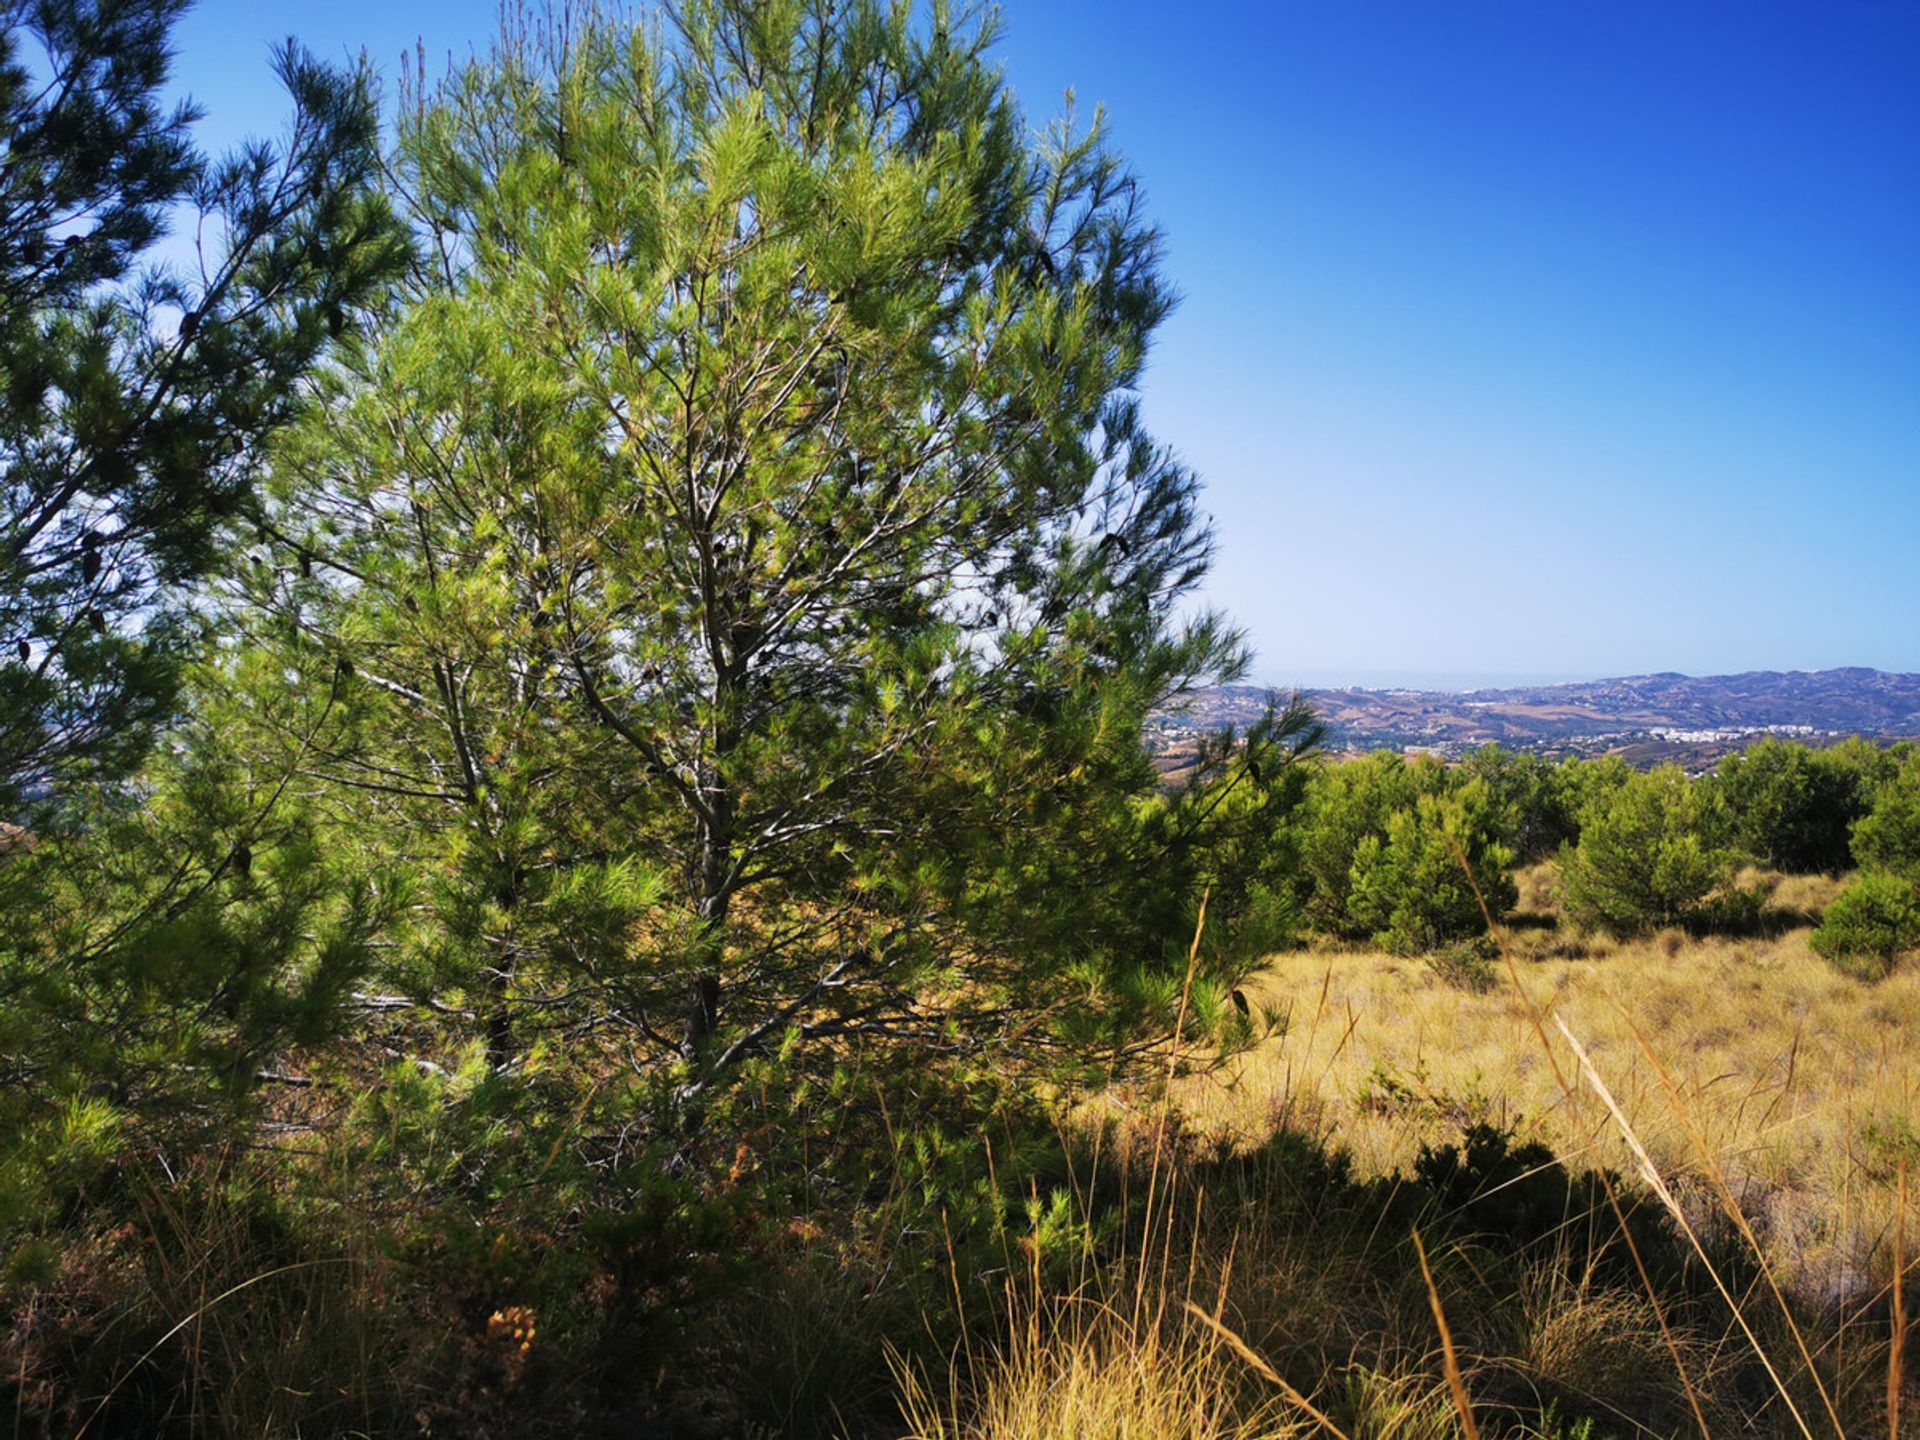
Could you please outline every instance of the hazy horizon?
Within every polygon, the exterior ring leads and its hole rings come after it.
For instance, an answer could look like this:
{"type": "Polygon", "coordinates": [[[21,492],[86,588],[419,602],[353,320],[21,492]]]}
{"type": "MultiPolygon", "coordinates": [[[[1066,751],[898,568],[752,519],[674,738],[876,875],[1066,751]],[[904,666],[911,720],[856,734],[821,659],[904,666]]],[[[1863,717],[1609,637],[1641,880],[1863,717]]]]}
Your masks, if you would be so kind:
{"type": "Polygon", "coordinates": [[[1675,671],[1670,667],[1650,667],[1612,672],[1524,672],[1502,671],[1472,672],[1406,670],[1359,667],[1295,667],[1290,671],[1270,672],[1256,666],[1252,677],[1243,683],[1280,690],[1326,690],[1345,689],[1459,692],[1585,683],[1675,672],[1693,678],[1711,678],[1748,673],[1815,673],[1826,670],[1862,668],[1897,674],[1911,673],[1881,667],[1841,665],[1809,667],[1777,666],[1749,667],[1748,671],[1723,670],[1701,671],[1675,671]]]}
{"type": "Polygon", "coordinates": [[[1247,683],[1283,690],[1300,689],[1407,689],[1429,691],[1461,691],[1581,682],[1613,677],[1576,673],[1476,672],[1428,671],[1357,667],[1295,667],[1289,671],[1268,671],[1257,668],[1247,683]]]}

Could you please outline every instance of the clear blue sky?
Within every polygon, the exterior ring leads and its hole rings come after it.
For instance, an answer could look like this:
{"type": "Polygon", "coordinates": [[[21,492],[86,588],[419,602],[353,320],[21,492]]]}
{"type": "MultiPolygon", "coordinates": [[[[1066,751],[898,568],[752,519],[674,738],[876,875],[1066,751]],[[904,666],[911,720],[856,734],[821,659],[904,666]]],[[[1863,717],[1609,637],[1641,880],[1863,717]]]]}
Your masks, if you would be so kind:
{"type": "MultiPolygon", "coordinates": [[[[1115,139],[1145,180],[1184,301],[1157,348],[1145,392],[1150,421],[1205,477],[1222,544],[1209,595],[1247,628],[1259,654],[1255,677],[1273,683],[1409,683],[1862,665],[1920,672],[1920,6],[1900,0],[1544,5],[1531,0],[1308,0],[1237,4],[1148,0],[1009,0],[1002,59],[1033,120],[1050,119],[1067,87],[1107,108],[1115,139]]],[[[209,108],[208,143],[275,128],[284,109],[265,68],[269,41],[291,32],[330,58],[367,48],[389,78],[419,36],[435,69],[491,37],[495,7],[465,0],[303,6],[204,0],[180,31],[179,80],[209,108]]]]}

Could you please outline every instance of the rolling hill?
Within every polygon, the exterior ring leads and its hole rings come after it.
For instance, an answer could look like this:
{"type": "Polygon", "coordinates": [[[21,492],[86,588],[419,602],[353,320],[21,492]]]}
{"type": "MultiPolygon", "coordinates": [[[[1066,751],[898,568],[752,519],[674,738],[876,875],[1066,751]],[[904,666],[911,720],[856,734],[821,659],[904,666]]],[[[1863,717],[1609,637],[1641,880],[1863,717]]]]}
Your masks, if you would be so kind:
{"type": "MultiPolygon", "coordinates": [[[[1766,734],[1790,735],[1815,743],[1855,734],[1879,738],[1920,737],[1920,676],[1851,667],[1819,671],[1759,671],[1699,678],[1670,672],[1566,684],[1452,692],[1397,689],[1320,689],[1301,692],[1328,725],[1330,748],[1356,750],[1420,748],[1453,757],[1488,743],[1554,755],[1620,753],[1638,764],[1671,760],[1697,767],[1766,734]]],[[[1203,732],[1257,719],[1271,692],[1264,687],[1235,685],[1201,690],[1181,707],[1155,717],[1148,734],[1155,751],[1173,758],[1203,732]]]]}

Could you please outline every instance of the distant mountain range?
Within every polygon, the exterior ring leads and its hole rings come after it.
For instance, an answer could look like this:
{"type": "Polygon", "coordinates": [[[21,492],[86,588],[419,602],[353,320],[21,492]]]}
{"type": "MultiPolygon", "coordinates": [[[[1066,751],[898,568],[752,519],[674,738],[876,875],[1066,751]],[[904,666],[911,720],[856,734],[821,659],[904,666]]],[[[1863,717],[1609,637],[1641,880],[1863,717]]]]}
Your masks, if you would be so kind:
{"type": "MultiPolygon", "coordinates": [[[[1551,754],[1622,753],[1637,764],[1669,760],[1700,766],[1765,734],[1795,736],[1817,744],[1853,734],[1884,738],[1920,737],[1920,675],[1845,668],[1822,671],[1764,671],[1697,678],[1670,672],[1589,682],[1452,692],[1351,688],[1302,691],[1328,726],[1330,746],[1343,749],[1420,748],[1453,757],[1488,743],[1551,754]]],[[[1155,717],[1148,734],[1155,749],[1166,754],[1189,748],[1198,734],[1259,717],[1269,692],[1265,687],[1235,685],[1202,690],[1180,709],[1155,717]]]]}

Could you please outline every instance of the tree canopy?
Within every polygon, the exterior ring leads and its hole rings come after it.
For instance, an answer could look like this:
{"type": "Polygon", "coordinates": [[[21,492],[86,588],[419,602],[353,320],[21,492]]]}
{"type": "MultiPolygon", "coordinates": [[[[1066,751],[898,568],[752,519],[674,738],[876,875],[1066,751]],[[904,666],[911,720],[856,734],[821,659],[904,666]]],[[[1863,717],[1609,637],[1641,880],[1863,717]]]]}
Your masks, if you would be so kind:
{"type": "Polygon", "coordinates": [[[191,105],[164,106],[171,28],[186,0],[19,0],[6,6],[0,39],[0,555],[0,804],[51,785],[64,770],[95,776],[130,766],[172,701],[185,584],[207,570],[220,524],[248,509],[264,439],[293,412],[304,376],[394,269],[401,252],[386,204],[371,184],[377,163],[377,119],[369,75],[333,71],[288,45],[275,61],[295,107],[283,147],[256,144],[214,161],[193,146],[191,105]]]}
{"type": "Polygon", "coordinates": [[[1164,804],[1140,737],[1149,710],[1246,664],[1237,633],[1188,600],[1212,553],[1194,475],[1144,430],[1135,394],[1153,333],[1173,302],[1137,187],[1095,123],[1032,132],[987,56],[989,23],[914,25],[904,7],[691,5],[664,27],[602,21],[511,35],[494,54],[407,98],[395,172],[424,255],[375,346],[338,378],[277,453],[266,543],[229,598],[249,643],[261,742],[297,748],[299,768],[436,876],[436,956],[411,981],[479,996],[494,1062],[507,1065],[536,1032],[617,1033],[689,1096],[746,1059],[787,1045],[854,1039],[1039,1047],[1118,1024],[1163,991],[1133,981],[1182,949],[1201,886],[1253,893],[1197,858],[1223,827],[1256,823],[1264,805],[1220,807],[1221,785],[1289,801],[1280,772],[1314,732],[1298,712],[1217,753],[1189,794],[1164,804]]]}

